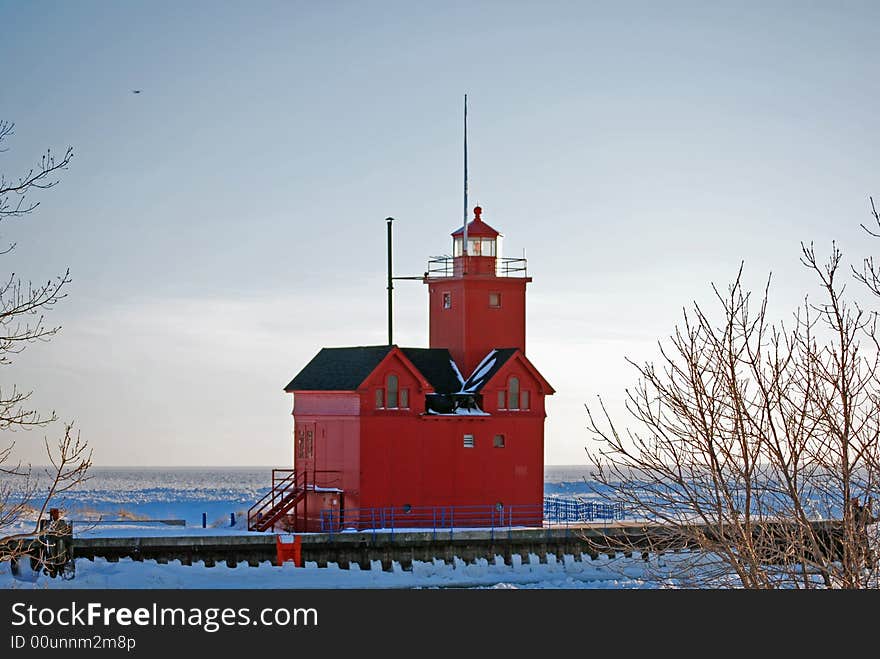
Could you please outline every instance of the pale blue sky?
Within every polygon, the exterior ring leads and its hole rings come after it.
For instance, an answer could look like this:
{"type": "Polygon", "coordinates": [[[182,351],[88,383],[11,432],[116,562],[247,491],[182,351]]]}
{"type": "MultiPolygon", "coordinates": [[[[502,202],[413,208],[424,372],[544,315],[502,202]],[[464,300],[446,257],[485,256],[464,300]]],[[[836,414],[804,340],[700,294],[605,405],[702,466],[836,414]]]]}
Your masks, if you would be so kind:
{"type": "MultiPolygon", "coordinates": [[[[558,391],[548,406],[547,463],[582,463],[587,439],[583,403],[601,393],[616,410],[635,374],[623,357],[651,358],[689,301],[710,299],[709,282],[726,283],[744,259],[749,282],[757,284],[774,271],[774,313],[784,317],[814,285],[798,265],[799,241],[838,242],[853,259],[878,250],[858,233],[872,194],[880,197],[878,107],[880,3],[741,2],[182,3],[2,2],[0,116],[17,124],[0,166],[7,175],[23,169],[47,147],[77,149],[72,166],[32,218],[0,225],[1,238],[19,243],[3,266],[36,281],[72,268],[70,295],[49,317],[65,329],[51,344],[32,346],[2,378],[35,388],[34,403],[77,421],[102,465],[289,465],[291,398],[280,389],[322,346],[377,344],[385,342],[385,216],[395,216],[396,275],[421,274],[429,256],[446,252],[461,217],[461,104],[469,93],[471,200],[484,206],[484,219],[505,234],[505,254],[529,257],[528,355],[558,391]]],[[[421,283],[401,282],[397,291],[397,344],[427,346],[427,292],[421,283]]],[[[18,437],[24,458],[41,462],[34,434],[18,437]]]]}

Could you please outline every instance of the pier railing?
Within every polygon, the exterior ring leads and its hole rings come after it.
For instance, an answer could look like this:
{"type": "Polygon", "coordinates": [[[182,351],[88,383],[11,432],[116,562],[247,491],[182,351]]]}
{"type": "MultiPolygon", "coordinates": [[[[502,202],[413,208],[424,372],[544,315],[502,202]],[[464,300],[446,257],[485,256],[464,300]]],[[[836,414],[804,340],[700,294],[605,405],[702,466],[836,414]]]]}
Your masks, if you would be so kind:
{"type": "Polygon", "coordinates": [[[346,509],[325,509],[320,512],[320,531],[330,534],[349,531],[399,531],[408,529],[448,531],[476,528],[500,529],[519,527],[544,527],[567,526],[600,520],[618,520],[624,517],[623,507],[618,504],[553,498],[545,498],[544,504],[447,506],[417,507],[407,506],[346,509]]]}
{"type": "Polygon", "coordinates": [[[593,521],[600,519],[609,519],[618,520],[623,519],[625,515],[623,504],[570,498],[552,497],[545,497],[543,507],[544,520],[551,523],[561,523],[570,522],[593,521]]]}

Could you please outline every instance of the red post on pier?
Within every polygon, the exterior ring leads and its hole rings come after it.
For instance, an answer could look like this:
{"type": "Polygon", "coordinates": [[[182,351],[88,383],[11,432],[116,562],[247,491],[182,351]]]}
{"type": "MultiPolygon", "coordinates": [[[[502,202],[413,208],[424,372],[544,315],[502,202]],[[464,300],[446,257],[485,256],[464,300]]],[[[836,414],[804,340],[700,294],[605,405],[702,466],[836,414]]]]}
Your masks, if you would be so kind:
{"type": "Polygon", "coordinates": [[[301,546],[301,535],[294,535],[292,542],[284,542],[281,535],[277,535],[276,540],[277,562],[279,566],[288,561],[293,561],[296,567],[302,567],[301,546]]]}

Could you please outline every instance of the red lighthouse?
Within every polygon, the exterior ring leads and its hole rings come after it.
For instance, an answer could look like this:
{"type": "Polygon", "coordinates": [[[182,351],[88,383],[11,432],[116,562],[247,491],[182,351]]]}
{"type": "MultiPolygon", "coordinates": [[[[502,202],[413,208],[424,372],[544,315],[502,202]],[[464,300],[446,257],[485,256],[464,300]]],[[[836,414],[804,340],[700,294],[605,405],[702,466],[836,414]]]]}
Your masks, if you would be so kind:
{"type": "Polygon", "coordinates": [[[249,529],[264,530],[278,526],[299,531],[324,531],[346,528],[442,526],[448,524],[482,526],[492,524],[538,525],[542,522],[545,397],[555,392],[525,354],[525,292],[528,281],[526,260],[501,257],[501,234],[482,220],[482,208],[475,207],[473,220],[453,233],[453,255],[431,259],[424,279],[429,291],[429,348],[407,348],[394,345],[323,348],[284,388],[294,399],[294,467],[273,472],[273,488],[249,513],[249,529]]]}

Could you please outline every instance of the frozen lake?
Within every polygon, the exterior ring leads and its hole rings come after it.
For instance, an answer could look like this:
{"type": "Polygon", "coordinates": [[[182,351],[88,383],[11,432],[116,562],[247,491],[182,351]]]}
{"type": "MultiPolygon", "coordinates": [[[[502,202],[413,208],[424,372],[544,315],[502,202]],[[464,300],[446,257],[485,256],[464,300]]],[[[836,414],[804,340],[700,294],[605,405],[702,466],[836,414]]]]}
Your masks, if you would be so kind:
{"type": "MultiPolygon", "coordinates": [[[[143,468],[94,468],[90,469],[90,478],[74,490],[65,493],[56,499],[54,505],[64,511],[70,519],[102,517],[106,519],[128,517],[135,519],[184,519],[188,526],[201,526],[203,513],[207,515],[208,527],[229,527],[231,513],[235,513],[237,520],[243,519],[248,509],[269,490],[272,467],[200,468],[183,467],[143,468]]],[[[590,476],[589,466],[548,466],[545,470],[545,494],[562,496],[589,493],[585,480],[590,476]]]]}

